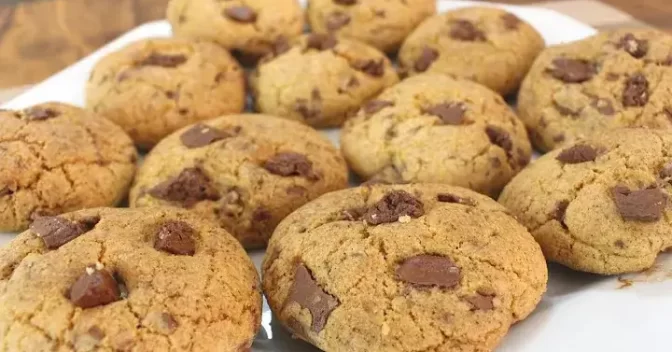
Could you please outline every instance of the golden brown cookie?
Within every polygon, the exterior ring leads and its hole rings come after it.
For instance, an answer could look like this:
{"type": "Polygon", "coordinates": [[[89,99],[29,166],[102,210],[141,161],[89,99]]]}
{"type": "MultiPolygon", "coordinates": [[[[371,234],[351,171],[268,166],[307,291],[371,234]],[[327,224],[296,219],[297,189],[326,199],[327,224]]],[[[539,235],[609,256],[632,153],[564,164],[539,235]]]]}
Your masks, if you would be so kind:
{"type": "Polygon", "coordinates": [[[428,17],[436,13],[436,0],[391,1],[383,0],[310,0],[308,3],[307,16],[313,32],[323,34],[331,33],[341,38],[348,38],[364,42],[383,51],[388,52],[396,51],[404,40],[418,24],[428,17]]]}
{"type": "Polygon", "coordinates": [[[665,129],[672,129],[672,36],[652,29],[624,29],[604,32],[581,41],[549,48],[540,55],[524,82],[519,95],[518,108],[521,118],[529,128],[532,140],[538,149],[547,151],[582,138],[589,138],[608,129],[623,127],[645,127],[665,129]]]}
{"type": "Polygon", "coordinates": [[[8,245],[0,250],[0,337],[3,352],[44,351],[220,351],[235,352],[248,350],[260,325],[261,311],[261,294],[254,265],[236,240],[218,226],[180,210],[166,208],[136,209],[108,209],[100,208],[80,211],[59,216],[38,218],[27,231],[19,235],[8,245]]]}
{"type": "Polygon", "coordinates": [[[85,208],[115,205],[125,198],[135,172],[137,153],[129,137],[118,127],[110,121],[76,107],[60,103],[45,103],[18,111],[0,110],[0,231],[23,231],[33,218],[40,215],[54,215],[85,208]]]}
{"type": "Polygon", "coordinates": [[[590,139],[579,141],[546,154],[524,170],[506,186],[499,201],[514,213],[529,229],[541,246],[547,258],[578,270],[607,275],[640,271],[651,267],[659,253],[672,247],[672,205],[670,196],[672,192],[672,132],[640,129],[616,129],[590,139]]]}
{"type": "Polygon", "coordinates": [[[327,194],[295,211],[279,225],[270,241],[263,265],[263,287],[270,306],[282,324],[297,336],[326,351],[465,351],[493,351],[511,325],[526,318],[536,306],[546,289],[547,269],[541,250],[527,230],[508,214],[506,209],[487,197],[462,188],[432,184],[360,187],[327,194]]]}
{"type": "Polygon", "coordinates": [[[469,7],[444,13],[427,19],[406,39],[399,53],[399,63],[411,75],[426,72],[442,73],[475,81],[488,87],[503,95],[513,93],[519,86],[536,57],[544,47],[544,41],[540,34],[531,26],[511,13],[495,8],[469,7]]]}
{"type": "Polygon", "coordinates": [[[134,43],[105,57],[96,64],[87,85],[86,104],[89,109],[106,117],[122,127],[140,148],[150,148],[167,135],[180,128],[198,121],[213,118],[223,114],[240,113],[245,107],[245,80],[243,70],[227,51],[215,44],[203,41],[194,42],[177,39],[149,39],[134,43]]]}
{"type": "Polygon", "coordinates": [[[257,58],[272,51],[275,42],[281,39],[290,39],[300,35],[304,26],[304,20],[302,8],[296,0],[234,0],[230,1],[210,0],[172,0],[168,3],[167,18],[171,25],[176,36],[193,39],[205,39],[217,42],[224,47],[251,59],[257,58]]]}
{"type": "Polygon", "coordinates": [[[398,77],[388,58],[381,51],[362,43],[345,39],[339,39],[326,35],[310,34],[291,42],[280,43],[276,48],[275,53],[263,59],[251,77],[250,82],[255,98],[257,111],[303,122],[315,127],[333,127],[340,126],[349,114],[359,109],[362,103],[378,94],[385,88],[397,82],[398,77]]]}
{"type": "Polygon", "coordinates": [[[531,153],[531,148],[523,125],[500,96],[479,84],[464,80],[457,80],[440,74],[424,74],[409,78],[386,90],[378,97],[364,105],[360,111],[344,125],[341,136],[341,147],[350,167],[364,179],[380,182],[393,183],[431,182],[446,183],[469,188],[485,194],[496,195],[513,176],[528,163],[531,153]]]}
{"type": "Polygon", "coordinates": [[[276,225],[293,210],[324,193],[347,187],[347,170],[345,162],[336,148],[316,131],[309,127],[289,120],[263,115],[230,115],[187,127],[166,138],[149,153],[136,178],[130,196],[131,207],[166,206],[182,207],[220,224],[241,241],[246,248],[264,247],[276,225]]]}

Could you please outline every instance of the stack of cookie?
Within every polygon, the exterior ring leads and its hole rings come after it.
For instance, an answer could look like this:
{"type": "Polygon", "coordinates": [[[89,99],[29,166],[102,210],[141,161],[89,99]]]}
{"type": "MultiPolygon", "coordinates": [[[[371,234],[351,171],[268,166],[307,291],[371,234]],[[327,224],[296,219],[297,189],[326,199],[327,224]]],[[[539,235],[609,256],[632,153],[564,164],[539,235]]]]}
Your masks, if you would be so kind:
{"type": "Polygon", "coordinates": [[[167,12],[175,37],[140,41],[103,58],[92,71],[86,92],[86,109],[50,102],[19,111],[0,111],[0,231],[25,231],[0,252],[0,351],[186,350],[201,351],[249,351],[261,320],[261,286],[276,317],[293,335],[327,351],[493,351],[512,325],[530,315],[545,293],[548,259],[576,269],[605,275],[648,269],[661,251],[672,247],[672,131],[672,46],[672,38],[652,30],[615,31],[545,50],[543,38],[527,23],[510,13],[494,8],[467,8],[436,15],[436,1],[310,0],[306,12],[311,32],[303,34],[304,12],[296,0],[171,0],[167,12]],[[263,286],[243,249],[265,248],[263,286]],[[340,151],[314,128],[341,128],[340,151]],[[504,100],[519,89],[518,116],[504,100]],[[348,190],[349,168],[365,184],[348,190]],[[529,165],[533,146],[548,154],[529,165]],[[256,113],[243,113],[251,95],[256,113]],[[131,209],[111,208],[121,203],[126,198],[131,209]],[[138,153],[147,153],[136,172],[138,153]]]}

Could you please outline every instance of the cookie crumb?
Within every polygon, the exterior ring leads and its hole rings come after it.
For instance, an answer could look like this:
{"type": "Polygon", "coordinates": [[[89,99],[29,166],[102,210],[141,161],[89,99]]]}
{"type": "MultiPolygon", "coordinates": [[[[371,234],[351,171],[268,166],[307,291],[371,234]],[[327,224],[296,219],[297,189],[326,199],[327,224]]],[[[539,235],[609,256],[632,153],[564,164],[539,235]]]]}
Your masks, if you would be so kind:
{"type": "Polygon", "coordinates": [[[400,216],[398,220],[401,223],[409,223],[411,221],[411,217],[408,215],[402,215],[404,216],[400,216]]]}
{"type": "Polygon", "coordinates": [[[94,274],[96,270],[92,267],[86,267],[86,269],[85,269],[87,274],[90,275],[94,274]]]}

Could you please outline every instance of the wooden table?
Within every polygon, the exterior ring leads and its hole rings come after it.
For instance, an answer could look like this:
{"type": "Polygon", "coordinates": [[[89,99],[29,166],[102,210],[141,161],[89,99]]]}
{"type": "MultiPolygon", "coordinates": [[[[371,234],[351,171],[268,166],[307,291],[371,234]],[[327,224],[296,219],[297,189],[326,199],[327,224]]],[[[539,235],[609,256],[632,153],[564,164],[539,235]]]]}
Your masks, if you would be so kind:
{"type": "MultiPolygon", "coordinates": [[[[0,0],[0,102],[23,90],[26,86],[37,82],[72,63],[129,29],[148,21],[163,18],[167,0],[0,0]]],[[[622,26],[637,26],[646,23],[672,32],[672,0],[604,0],[600,2],[593,0],[558,0],[539,3],[540,0],[497,0],[514,4],[534,4],[555,9],[599,28],[622,26]]]]}

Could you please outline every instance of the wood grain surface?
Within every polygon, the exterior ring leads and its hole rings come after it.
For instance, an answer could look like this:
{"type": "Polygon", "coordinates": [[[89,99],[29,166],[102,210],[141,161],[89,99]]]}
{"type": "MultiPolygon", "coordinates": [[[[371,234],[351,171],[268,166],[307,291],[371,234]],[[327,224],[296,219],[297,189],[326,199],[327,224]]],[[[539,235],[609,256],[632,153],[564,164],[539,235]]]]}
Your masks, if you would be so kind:
{"type": "MultiPolygon", "coordinates": [[[[0,88],[14,87],[37,82],[72,63],[124,32],[145,22],[163,18],[167,0],[0,0],[0,88]]],[[[644,22],[672,32],[672,0],[602,0],[604,2],[621,9],[644,22]]],[[[535,3],[540,0],[498,0],[514,4],[526,4],[535,3]]],[[[550,1],[554,4],[561,1],[550,1]]]]}

